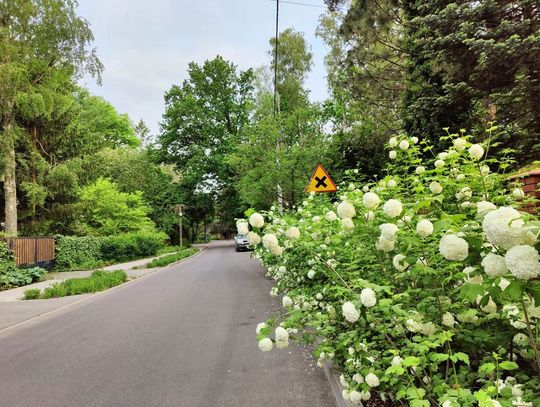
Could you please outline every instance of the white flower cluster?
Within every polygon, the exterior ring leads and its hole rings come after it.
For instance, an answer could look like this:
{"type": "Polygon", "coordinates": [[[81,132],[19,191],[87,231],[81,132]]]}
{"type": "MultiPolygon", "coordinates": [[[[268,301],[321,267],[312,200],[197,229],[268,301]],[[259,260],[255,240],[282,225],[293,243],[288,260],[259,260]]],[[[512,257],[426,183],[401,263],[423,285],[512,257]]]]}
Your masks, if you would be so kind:
{"type": "Polygon", "coordinates": [[[258,228],[262,228],[264,225],[264,217],[258,213],[253,213],[249,218],[249,224],[254,227],[258,228]]]}
{"type": "Polygon", "coordinates": [[[377,249],[385,252],[389,252],[393,250],[395,245],[396,237],[398,229],[397,225],[389,223],[386,223],[379,226],[381,234],[376,244],[377,249]]]}
{"type": "Polygon", "coordinates": [[[534,244],[535,238],[529,229],[524,226],[524,222],[520,213],[516,210],[510,207],[502,207],[496,210],[488,212],[484,218],[482,225],[483,230],[487,240],[492,244],[506,250],[510,250],[513,246],[525,244],[529,245],[534,244]]]}
{"type": "Polygon", "coordinates": [[[383,209],[387,216],[394,218],[399,216],[403,210],[403,208],[402,203],[398,200],[394,199],[390,199],[384,204],[383,209]]]}
{"type": "Polygon", "coordinates": [[[349,301],[345,302],[342,306],[342,311],[343,315],[348,322],[355,323],[359,318],[360,314],[353,303],[349,301]]]}
{"type": "Polygon", "coordinates": [[[466,240],[463,239],[454,234],[449,234],[444,236],[440,241],[439,246],[439,250],[442,255],[448,260],[455,261],[461,261],[465,260],[468,256],[469,246],[466,240]]]}

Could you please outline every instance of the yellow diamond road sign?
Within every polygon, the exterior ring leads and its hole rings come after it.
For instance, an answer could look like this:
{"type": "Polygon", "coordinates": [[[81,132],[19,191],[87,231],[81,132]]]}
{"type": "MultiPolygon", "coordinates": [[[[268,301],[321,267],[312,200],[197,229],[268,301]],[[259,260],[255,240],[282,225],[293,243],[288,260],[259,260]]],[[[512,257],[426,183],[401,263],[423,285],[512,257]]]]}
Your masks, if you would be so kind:
{"type": "Polygon", "coordinates": [[[315,169],[312,175],[309,183],[306,189],[306,192],[335,192],[337,189],[335,184],[329,175],[323,167],[319,164],[315,169]]]}

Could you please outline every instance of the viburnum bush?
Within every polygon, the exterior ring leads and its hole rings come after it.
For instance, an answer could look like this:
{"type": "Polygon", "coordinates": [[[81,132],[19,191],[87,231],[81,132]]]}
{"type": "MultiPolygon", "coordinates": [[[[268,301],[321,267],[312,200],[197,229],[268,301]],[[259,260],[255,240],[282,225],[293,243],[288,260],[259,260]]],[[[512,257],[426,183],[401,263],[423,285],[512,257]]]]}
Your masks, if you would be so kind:
{"type": "Polygon", "coordinates": [[[283,312],[257,326],[257,337],[261,351],[285,348],[291,340],[313,343],[320,367],[326,363],[341,374],[344,398],[354,403],[423,406],[540,406],[540,286],[539,223],[537,218],[517,210],[524,197],[520,188],[509,192],[504,171],[511,160],[503,153],[502,159],[488,158],[490,136],[484,144],[470,144],[471,136],[463,132],[443,137],[453,146],[435,157],[428,142],[404,136],[392,138],[389,143],[389,155],[392,160],[382,180],[360,184],[358,171],[351,171],[347,183],[339,189],[336,197],[309,195],[299,208],[281,214],[275,209],[267,213],[248,213],[250,219],[237,221],[240,233],[246,233],[255,253],[276,283],[270,294],[283,296],[283,312]]]}

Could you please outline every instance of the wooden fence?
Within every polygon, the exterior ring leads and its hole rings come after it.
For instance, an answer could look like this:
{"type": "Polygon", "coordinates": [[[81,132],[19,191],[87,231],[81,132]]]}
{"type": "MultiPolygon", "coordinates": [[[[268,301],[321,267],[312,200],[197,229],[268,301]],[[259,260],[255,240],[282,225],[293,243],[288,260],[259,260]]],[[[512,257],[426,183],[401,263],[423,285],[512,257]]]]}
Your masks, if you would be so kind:
{"type": "Polygon", "coordinates": [[[34,265],[45,266],[49,266],[53,264],[55,253],[55,240],[51,237],[17,237],[15,238],[5,238],[10,248],[13,252],[18,266],[29,266],[34,265]]]}

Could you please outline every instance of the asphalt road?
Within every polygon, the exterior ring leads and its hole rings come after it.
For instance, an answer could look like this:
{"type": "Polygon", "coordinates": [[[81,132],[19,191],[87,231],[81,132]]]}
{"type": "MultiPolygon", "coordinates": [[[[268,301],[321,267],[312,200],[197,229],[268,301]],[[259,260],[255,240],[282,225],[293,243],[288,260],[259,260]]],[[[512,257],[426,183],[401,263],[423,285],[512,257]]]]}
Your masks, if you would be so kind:
{"type": "Polygon", "coordinates": [[[316,367],[307,349],[293,345],[286,349],[263,353],[258,350],[254,332],[257,324],[279,309],[279,301],[270,297],[268,293],[272,285],[265,277],[260,266],[245,253],[235,253],[233,247],[218,247],[207,250],[195,258],[101,294],[0,335],[0,407],[89,407],[94,406],[173,407],[256,406],[303,407],[334,406],[328,384],[322,371],[316,367]]]}

